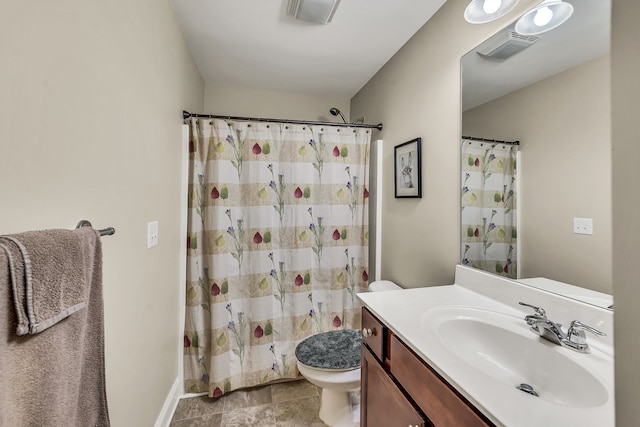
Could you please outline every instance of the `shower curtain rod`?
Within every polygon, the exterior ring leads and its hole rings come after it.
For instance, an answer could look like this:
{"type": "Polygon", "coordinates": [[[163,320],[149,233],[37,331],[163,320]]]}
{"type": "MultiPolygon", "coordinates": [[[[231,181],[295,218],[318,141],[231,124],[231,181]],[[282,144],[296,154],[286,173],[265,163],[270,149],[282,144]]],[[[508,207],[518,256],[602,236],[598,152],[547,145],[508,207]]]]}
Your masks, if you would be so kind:
{"type": "Polygon", "coordinates": [[[247,121],[270,122],[297,124],[310,125],[333,126],[344,127],[369,128],[380,130],[384,127],[381,123],[375,125],[369,124],[355,124],[330,122],[310,121],[280,119],[264,118],[255,118],[236,116],[228,116],[204,114],[190,113],[186,111],[183,111],[183,119],[185,120],[191,117],[204,118],[213,118],[231,120],[247,121]]]}
{"type": "Polygon", "coordinates": [[[462,136],[462,139],[474,140],[477,141],[492,142],[510,145],[520,145],[520,141],[519,140],[513,141],[507,141],[491,139],[482,138],[478,137],[466,136],[462,136]]]}

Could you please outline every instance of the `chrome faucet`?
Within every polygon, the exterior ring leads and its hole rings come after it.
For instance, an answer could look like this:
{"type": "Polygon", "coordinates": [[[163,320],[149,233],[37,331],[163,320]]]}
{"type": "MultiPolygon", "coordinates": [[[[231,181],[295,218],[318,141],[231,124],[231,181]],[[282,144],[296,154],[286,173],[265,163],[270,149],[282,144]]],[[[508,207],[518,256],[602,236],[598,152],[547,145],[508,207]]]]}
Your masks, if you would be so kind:
{"type": "Polygon", "coordinates": [[[545,339],[558,345],[583,353],[590,353],[590,349],[586,341],[585,331],[588,331],[598,336],[605,336],[606,334],[577,320],[571,322],[566,335],[562,330],[562,325],[548,319],[544,309],[523,302],[519,302],[520,305],[526,306],[532,308],[536,314],[531,315],[527,315],[524,319],[530,327],[530,330],[545,339]]]}

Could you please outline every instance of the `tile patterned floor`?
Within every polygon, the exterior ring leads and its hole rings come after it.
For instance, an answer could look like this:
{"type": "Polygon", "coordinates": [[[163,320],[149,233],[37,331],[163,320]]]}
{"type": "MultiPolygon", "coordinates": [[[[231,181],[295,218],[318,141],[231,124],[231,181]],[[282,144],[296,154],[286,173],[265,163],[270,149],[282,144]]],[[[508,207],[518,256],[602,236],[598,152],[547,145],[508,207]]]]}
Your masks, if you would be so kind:
{"type": "Polygon", "coordinates": [[[259,387],[249,390],[238,390],[216,399],[205,396],[181,399],[174,414],[170,427],[244,427],[248,426],[257,427],[324,427],[325,425],[318,417],[320,402],[320,389],[302,378],[301,380],[259,387]]]}

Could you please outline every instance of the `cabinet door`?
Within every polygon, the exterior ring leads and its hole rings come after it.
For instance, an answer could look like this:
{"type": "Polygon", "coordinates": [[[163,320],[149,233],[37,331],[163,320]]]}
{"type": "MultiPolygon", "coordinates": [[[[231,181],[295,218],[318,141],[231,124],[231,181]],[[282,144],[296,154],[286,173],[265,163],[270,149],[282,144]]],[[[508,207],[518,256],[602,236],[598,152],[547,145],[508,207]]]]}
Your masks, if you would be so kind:
{"type": "Polygon", "coordinates": [[[494,425],[474,408],[434,371],[421,360],[393,334],[390,340],[390,372],[433,423],[439,427],[483,427],[494,425]]]}
{"type": "Polygon", "coordinates": [[[361,394],[361,427],[426,427],[431,426],[413,406],[391,379],[367,347],[363,344],[361,348],[362,355],[361,368],[362,381],[361,394]]]}

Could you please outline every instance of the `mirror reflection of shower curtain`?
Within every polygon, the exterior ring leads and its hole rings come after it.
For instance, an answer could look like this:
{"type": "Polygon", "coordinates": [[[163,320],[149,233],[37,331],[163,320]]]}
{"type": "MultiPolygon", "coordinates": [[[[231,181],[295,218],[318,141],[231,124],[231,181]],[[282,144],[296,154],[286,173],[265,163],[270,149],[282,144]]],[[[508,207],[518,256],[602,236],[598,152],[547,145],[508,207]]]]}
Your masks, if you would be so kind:
{"type": "Polygon", "coordinates": [[[479,269],[511,278],[517,278],[517,239],[518,235],[517,220],[517,161],[518,146],[491,142],[475,141],[462,139],[461,158],[461,263],[479,269]]]}
{"type": "Polygon", "coordinates": [[[188,211],[186,309],[184,344],[184,384],[186,392],[206,392],[214,398],[233,390],[299,376],[294,351],[300,341],[315,333],[337,329],[358,329],[360,325],[360,306],[355,293],[366,290],[368,282],[368,189],[370,129],[341,127],[190,118],[190,167],[188,211]]]}

